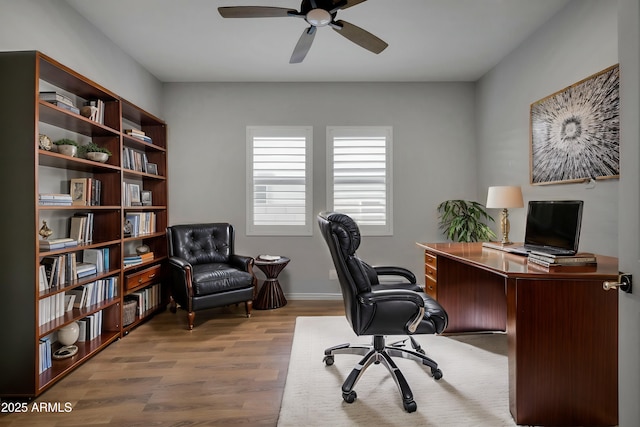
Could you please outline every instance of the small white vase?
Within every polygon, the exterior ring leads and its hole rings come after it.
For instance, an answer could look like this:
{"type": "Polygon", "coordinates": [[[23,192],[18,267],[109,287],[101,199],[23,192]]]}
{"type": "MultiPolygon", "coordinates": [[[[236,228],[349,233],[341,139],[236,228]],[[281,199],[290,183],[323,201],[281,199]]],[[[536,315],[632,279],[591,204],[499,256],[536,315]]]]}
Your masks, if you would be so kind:
{"type": "Polygon", "coordinates": [[[79,336],[79,326],[77,322],[73,322],[68,325],[58,330],[58,342],[64,346],[72,345],[76,342],[79,336]]]}
{"type": "Polygon", "coordinates": [[[57,148],[58,148],[58,152],[64,155],[75,157],[77,153],[77,147],[72,145],[58,145],[57,148]]]}

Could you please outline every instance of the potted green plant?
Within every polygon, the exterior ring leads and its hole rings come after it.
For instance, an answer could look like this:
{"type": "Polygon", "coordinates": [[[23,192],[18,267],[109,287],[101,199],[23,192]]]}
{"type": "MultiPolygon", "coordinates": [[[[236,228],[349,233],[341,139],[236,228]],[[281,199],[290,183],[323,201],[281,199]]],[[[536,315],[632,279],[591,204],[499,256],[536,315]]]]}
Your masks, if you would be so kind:
{"type": "Polygon", "coordinates": [[[77,142],[67,138],[64,138],[53,142],[58,152],[65,155],[73,157],[77,156],[78,145],[77,142]]]}
{"type": "Polygon", "coordinates": [[[497,238],[492,229],[486,224],[495,220],[488,214],[483,205],[475,201],[457,200],[448,200],[439,204],[437,208],[439,220],[439,225],[448,239],[459,242],[468,242],[487,241],[497,238]]]}
{"type": "Polygon", "coordinates": [[[107,161],[109,156],[113,155],[107,148],[99,146],[93,142],[90,142],[80,147],[86,158],[95,161],[101,162],[103,163],[107,161]]]}

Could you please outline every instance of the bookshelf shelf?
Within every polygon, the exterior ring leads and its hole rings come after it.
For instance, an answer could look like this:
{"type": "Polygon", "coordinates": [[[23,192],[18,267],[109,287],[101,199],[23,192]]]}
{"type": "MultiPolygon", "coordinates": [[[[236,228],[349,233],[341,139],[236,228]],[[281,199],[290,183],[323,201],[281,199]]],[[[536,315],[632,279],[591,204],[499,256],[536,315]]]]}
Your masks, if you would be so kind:
{"type": "Polygon", "coordinates": [[[0,323],[13,326],[3,337],[3,343],[14,350],[0,356],[3,373],[0,377],[0,397],[36,397],[101,350],[165,307],[168,299],[163,289],[167,259],[166,230],[168,218],[167,203],[167,127],[163,121],[84,76],[37,51],[0,52],[0,86],[3,93],[13,101],[0,107],[0,128],[7,143],[0,158],[0,176],[6,184],[0,191],[3,200],[11,200],[12,209],[5,209],[2,214],[6,238],[15,243],[4,257],[6,262],[0,272],[0,300],[5,301],[7,309],[0,311],[0,323]],[[79,157],[71,157],[39,147],[39,134],[46,134],[52,142],[68,137],[81,145],[93,142],[113,153],[104,164],[79,157]],[[57,339],[58,330],[74,322],[97,325],[78,343],[78,353],[68,359],[51,360],[51,353],[61,346],[57,339]],[[155,305],[139,313],[132,324],[122,326],[124,299],[141,292],[154,296],[155,305]],[[131,212],[153,217],[154,229],[139,237],[124,237],[125,216],[131,212]],[[50,231],[50,240],[69,237],[73,231],[83,241],[74,246],[46,250],[38,233],[45,221],[50,231]],[[154,205],[149,206],[125,206],[125,185],[133,186],[141,192],[152,192],[154,205]],[[154,253],[153,259],[125,269],[124,257],[141,244],[147,245],[154,253]],[[42,195],[71,194],[77,204],[71,205],[39,204],[42,195]],[[125,289],[126,278],[148,270],[153,270],[155,274],[135,290],[125,289]],[[90,287],[93,298],[81,309],[64,298],[84,290],[88,296],[90,287]],[[76,268],[90,263],[105,264],[93,274],[85,269],[85,277],[77,278],[76,268]],[[130,170],[124,154],[135,152],[140,170],[130,170]],[[51,102],[41,99],[41,92],[50,92],[51,102]],[[72,103],[78,113],[64,107],[72,103]],[[139,137],[129,135],[133,128],[139,137]],[[152,144],[141,139],[150,138],[152,144]]]}

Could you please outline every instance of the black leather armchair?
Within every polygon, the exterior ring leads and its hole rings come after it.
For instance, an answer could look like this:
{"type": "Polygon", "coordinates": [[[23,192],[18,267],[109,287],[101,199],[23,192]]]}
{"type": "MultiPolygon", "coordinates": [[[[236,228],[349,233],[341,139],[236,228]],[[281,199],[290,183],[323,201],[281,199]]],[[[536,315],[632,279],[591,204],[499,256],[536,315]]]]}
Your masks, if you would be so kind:
{"type": "Polygon", "coordinates": [[[199,224],[175,225],[167,228],[171,297],[170,310],[175,313],[177,304],[187,310],[189,331],[194,328],[195,311],[245,302],[246,316],[250,317],[256,282],[253,270],[253,257],[234,254],[234,227],[227,223],[199,224]]]}
{"type": "Polygon", "coordinates": [[[342,385],[342,398],[348,403],[354,402],[357,396],[353,388],[365,371],[372,363],[384,365],[394,378],[400,392],[405,410],[409,412],[415,411],[417,407],[411,390],[403,375],[391,357],[401,357],[415,360],[430,367],[433,378],[439,380],[443,375],[435,361],[429,358],[411,335],[441,333],[446,327],[448,319],[445,310],[416,284],[415,277],[410,271],[399,267],[372,267],[360,260],[356,253],[362,239],[357,224],[347,215],[331,212],[323,212],[318,215],[318,223],[323,236],[328,245],[337,273],[341,289],[347,319],[356,334],[372,336],[372,344],[368,346],[343,344],[326,349],[324,359],[325,365],[333,365],[334,355],[344,353],[364,355],[363,359],[356,365],[342,385]],[[406,348],[400,343],[386,345],[385,335],[409,335],[413,349],[406,348]],[[378,276],[382,274],[391,274],[404,277],[407,282],[386,284],[379,284],[378,276]]]}

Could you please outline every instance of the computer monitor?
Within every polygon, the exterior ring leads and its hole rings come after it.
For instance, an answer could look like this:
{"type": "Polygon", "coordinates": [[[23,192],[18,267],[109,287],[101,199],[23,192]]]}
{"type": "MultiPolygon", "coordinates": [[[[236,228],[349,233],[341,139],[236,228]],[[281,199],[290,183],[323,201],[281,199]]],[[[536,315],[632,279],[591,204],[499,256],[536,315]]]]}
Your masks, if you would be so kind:
{"type": "Polygon", "coordinates": [[[544,252],[574,255],[578,250],[583,207],[583,201],[572,200],[570,201],[529,201],[525,235],[524,247],[530,251],[534,250],[544,252]]]}

